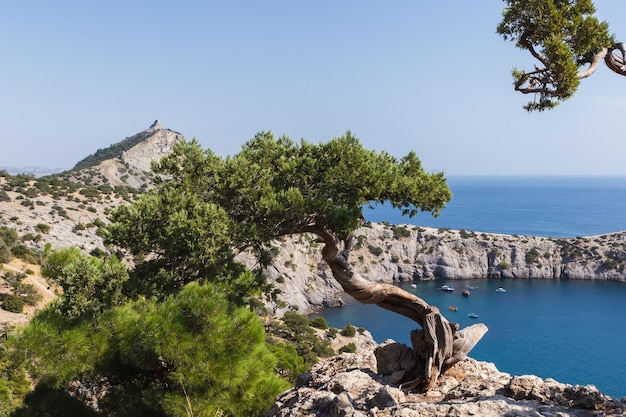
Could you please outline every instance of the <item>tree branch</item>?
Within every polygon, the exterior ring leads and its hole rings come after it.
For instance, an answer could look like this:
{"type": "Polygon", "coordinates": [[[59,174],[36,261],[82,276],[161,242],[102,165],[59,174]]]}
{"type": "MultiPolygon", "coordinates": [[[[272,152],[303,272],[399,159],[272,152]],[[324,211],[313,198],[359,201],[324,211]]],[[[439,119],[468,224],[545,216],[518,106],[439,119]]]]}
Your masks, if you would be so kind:
{"type": "Polygon", "coordinates": [[[467,354],[483,336],[487,329],[484,324],[478,324],[459,332],[458,323],[451,323],[442,315],[437,307],[429,305],[421,298],[394,285],[369,281],[360,276],[352,267],[348,259],[351,240],[341,241],[325,228],[319,225],[312,225],[306,231],[317,235],[326,243],[322,251],[323,258],[330,267],[334,277],[346,292],[360,302],[367,304],[376,304],[381,307],[414,320],[423,328],[412,332],[411,337],[414,353],[420,366],[416,371],[415,378],[407,382],[403,387],[423,391],[427,391],[437,379],[440,374],[457,362],[465,358],[467,354]]]}

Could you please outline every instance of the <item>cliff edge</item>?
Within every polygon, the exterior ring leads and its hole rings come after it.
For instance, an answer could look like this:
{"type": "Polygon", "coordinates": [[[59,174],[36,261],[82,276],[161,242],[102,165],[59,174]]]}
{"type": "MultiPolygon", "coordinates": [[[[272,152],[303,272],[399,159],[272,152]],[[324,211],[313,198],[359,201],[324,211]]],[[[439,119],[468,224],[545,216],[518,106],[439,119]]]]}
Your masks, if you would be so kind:
{"type": "Polygon", "coordinates": [[[268,413],[269,417],[359,417],[374,416],[378,417],[499,416],[533,417],[544,416],[574,417],[623,416],[626,411],[626,397],[620,401],[601,393],[593,386],[570,385],[529,375],[515,376],[500,372],[493,364],[468,358],[458,363],[439,377],[436,387],[425,394],[414,394],[406,392],[392,383],[394,369],[385,364],[393,364],[396,360],[387,360],[387,355],[397,359],[398,350],[409,349],[390,340],[371,349],[360,349],[355,353],[345,353],[325,360],[314,365],[311,372],[300,377],[296,386],[279,396],[268,413]]]}

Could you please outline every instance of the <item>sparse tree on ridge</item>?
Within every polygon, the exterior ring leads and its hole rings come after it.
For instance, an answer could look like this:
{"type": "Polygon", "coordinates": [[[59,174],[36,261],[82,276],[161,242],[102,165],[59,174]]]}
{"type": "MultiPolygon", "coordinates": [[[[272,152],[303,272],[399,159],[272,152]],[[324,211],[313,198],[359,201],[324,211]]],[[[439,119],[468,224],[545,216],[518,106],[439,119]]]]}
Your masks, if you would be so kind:
{"type": "MultiPolygon", "coordinates": [[[[230,291],[241,292],[237,279],[229,285],[227,277],[238,276],[222,269],[232,266],[235,255],[242,250],[251,250],[256,253],[261,266],[269,264],[272,243],[279,237],[296,234],[312,234],[325,244],[322,253],[334,276],[347,293],[364,303],[372,303],[410,318],[422,327],[412,334],[415,355],[421,366],[405,385],[420,391],[427,390],[442,372],[464,358],[487,330],[481,323],[459,331],[458,324],[448,322],[438,309],[416,296],[393,285],[373,282],[362,277],[349,261],[352,232],[362,224],[362,207],[374,203],[388,202],[411,217],[421,211],[437,214],[452,197],[442,173],[426,173],[414,152],[399,160],[386,153],[368,150],[350,133],[325,143],[314,144],[303,141],[296,143],[285,137],[276,140],[270,133],[261,132],[244,145],[238,154],[221,160],[211,150],[203,151],[195,140],[177,144],[172,153],[155,166],[156,172],[168,180],[129,207],[123,207],[114,213],[109,242],[127,248],[143,262],[137,265],[140,270],[157,272],[166,269],[177,273],[137,274],[136,279],[147,281],[156,278],[159,286],[180,287],[191,281],[219,281],[230,291]],[[175,278],[177,284],[173,286],[168,277],[175,278]]],[[[145,282],[137,288],[154,288],[154,283],[145,282]]]]}
{"type": "Polygon", "coordinates": [[[576,92],[581,80],[592,75],[604,60],[608,68],[619,75],[626,76],[626,56],[624,43],[616,42],[606,22],[601,22],[593,16],[596,10],[592,0],[504,0],[506,6],[503,12],[503,19],[496,31],[506,40],[513,41],[518,48],[528,51],[536,61],[534,70],[513,69],[514,89],[524,94],[532,94],[536,98],[523,107],[528,111],[541,111],[554,108],[561,101],[567,100],[576,92]]]}

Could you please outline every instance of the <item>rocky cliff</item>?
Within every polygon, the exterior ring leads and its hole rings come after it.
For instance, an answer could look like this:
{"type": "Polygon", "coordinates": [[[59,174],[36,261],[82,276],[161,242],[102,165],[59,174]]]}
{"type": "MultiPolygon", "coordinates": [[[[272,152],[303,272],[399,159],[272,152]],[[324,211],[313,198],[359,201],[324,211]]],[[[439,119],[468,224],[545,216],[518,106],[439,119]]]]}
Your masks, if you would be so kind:
{"type": "MultiPolygon", "coordinates": [[[[593,279],[626,281],[626,231],[605,235],[562,239],[469,232],[461,230],[438,229],[406,225],[369,224],[355,231],[350,260],[354,267],[365,277],[375,281],[388,283],[438,279],[502,278],[517,279],[593,279]]],[[[280,243],[280,253],[266,273],[283,292],[284,299],[293,306],[297,306],[301,312],[311,312],[320,307],[342,305],[342,291],[321,259],[321,246],[308,236],[298,236],[280,243]]]]}
{"type": "Polygon", "coordinates": [[[158,119],[149,128],[97,152],[80,161],[75,168],[64,175],[67,179],[89,185],[96,185],[107,184],[111,186],[127,186],[139,189],[150,185],[150,173],[152,161],[157,161],[171,152],[174,145],[184,139],[183,135],[170,129],[164,129],[158,119]]]}
{"type": "Polygon", "coordinates": [[[618,400],[600,393],[594,386],[574,386],[534,376],[514,376],[498,371],[495,365],[468,358],[458,363],[441,376],[434,388],[425,394],[418,394],[407,392],[393,382],[396,372],[397,358],[411,351],[407,346],[387,341],[380,346],[358,343],[357,353],[344,353],[315,364],[311,372],[300,377],[295,387],[279,396],[269,412],[269,417],[356,417],[375,416],[379,417],[498,416],[536,417],[541,416],[563,417],[622,416],[626,414],[626,399],[618,400]]]}

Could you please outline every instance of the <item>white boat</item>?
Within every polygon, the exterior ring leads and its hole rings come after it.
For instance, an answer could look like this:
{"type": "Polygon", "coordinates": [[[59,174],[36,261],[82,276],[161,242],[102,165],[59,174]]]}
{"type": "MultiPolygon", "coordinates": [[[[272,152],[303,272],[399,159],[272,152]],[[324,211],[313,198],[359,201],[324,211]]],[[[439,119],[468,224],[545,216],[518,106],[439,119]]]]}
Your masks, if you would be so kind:
{"type": "Polygon", "coordinates": [[[498,287],[495,291],[498,293],[504,293],[507,291],[502,287],[498,287]]]}
{"type": "Polygon", "coordinates": [[[413,283],[411,285],[412,288],[417,288],[417,284],[413,283]]]}
{"type": "Polygon", "coordinates": [[[453,287],[446,284],[439,288],[443,291],[447,291],[450,292],[454,291],[454,289],[453,287]]]}
{"type": "Polygon", "coordinates": [[[472,318],[478,318],[478,314],[475,313],[471,313],[467,315],[469,316],[467,317],[472,318]]]}

